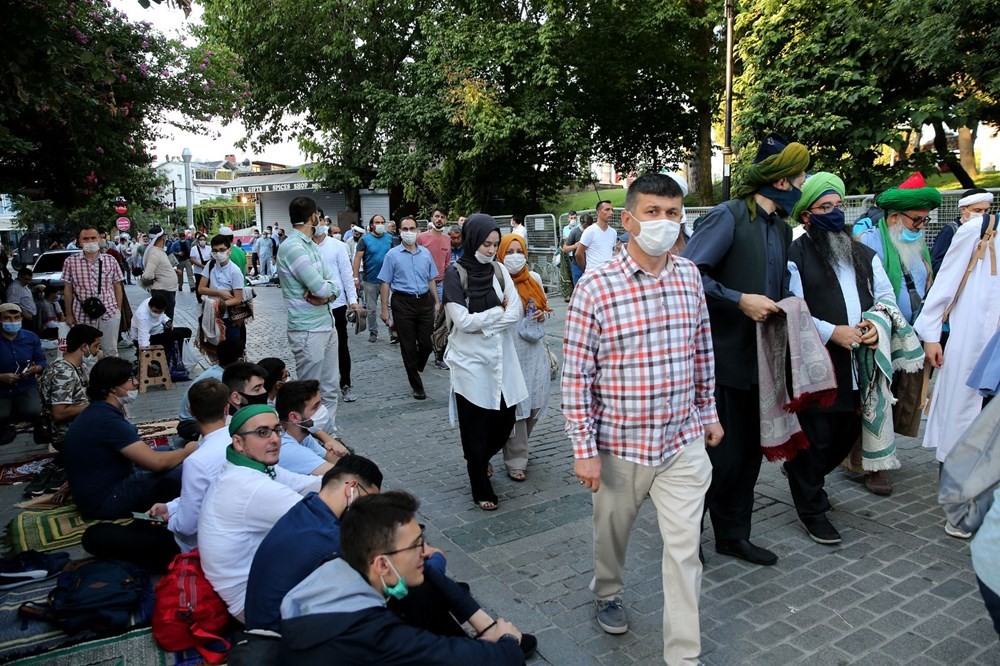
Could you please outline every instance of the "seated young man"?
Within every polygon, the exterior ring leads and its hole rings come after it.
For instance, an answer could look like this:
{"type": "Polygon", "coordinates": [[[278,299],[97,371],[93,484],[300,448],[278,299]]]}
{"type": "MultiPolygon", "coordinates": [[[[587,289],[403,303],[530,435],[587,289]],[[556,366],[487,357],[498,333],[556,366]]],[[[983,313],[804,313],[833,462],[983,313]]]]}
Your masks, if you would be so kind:
{"type": "Polygon", "coordinates": [[[501,618],[487,627],[478,640],[462,636],[442,636],[409,624],[386,606],[387,598],[403,599],[411,587],[422,585],[426,574],[425,563],[432,553],[425,543],[422,529],[414,517],[420,504],[413,496],[403,492],[389,492],[359,497],[343,515],[341,529],[342,558],[337,558],[323,564],[288,593],[281,604],[281,636],[278,662],[303,666],[337,664],[451,665],[466,666],[472,664],[521,665],[526,660],[521,648],[521,634],[511,623],[501,618]]]}
{"type": "Polygon", "coordinates": [[[320,385],[317,380],[298,380],[285,383],[278,392],[275,407],[286,431],[282,439],[282,449],[278,465],[295,473],[321,476],[327,472],[339,458],[349,453],[340,442],[313,424],[327,422],[327,411],[321,400],[320,385]]]}
{"type": "Polygon", "coordinates": [[[94,357],[100,349],[102,334],[99,329],[85,324],[78,324],[70,329],[66,338],[66,351],[43,372],[39,381],[39,391],[46,418],[51,421],[52,445],[59,452],[64,448],[66,435],[73,421],[89,404],[86,389],[88,382],[84,367],[84,359],[94,357]]]}
{"type": "MultiPolygon", "coordinates": [[[[225,340],[219,344],[215,350],[206,349],[206,354],[215,361],[212,365],[193,380],[192,387],[198,382],[211,378],[221,380],[223,376],[225,369],[237,362],[242,361],[242,342],[238,340],[225,340]]],[[[178,438],[179,442],[194,441],[200,436],[198,426],[190,411],[189,388],[182,401],[179,411],[178,438]]]]}
{"type": "Polygon", "coordinates": [[[67,477],[73,498],[83,517],[89,519],[110,519],[131,518],[133,512],[142,512],[154,503],[175,498],[180,490],[181,462],[198,448],[196,442],[189,443],[183,450],[155,451],[143,441],[134,425],[125,416],[125,406],[136,399],[138,392],[130,361],[115,357],[106,357],[97,362],[91,372],[87,392],[90,403],[75,419],[68,431],[63,453],[67,477]]]}
{"type": "Polygon", "coordinates": [[[181,551],[188,552],[197,547],[197,535],[198,519],[206,494],[225,463],[227,447],[233,442],[226,423],[226,411],[230,403],[231,390],[224,383],[214,379],[209,379],[193,385],[189,393],[191,400],[191,410],[198,424],[201,434],[196,451],[184,461],[180,495],[168,502],[154,504],[148,511],[149,515],[165,520],[181,551]]]}
{"type": "Polygon", "coordinates": [[[39,337],[34,333],[23,329],[21,308],[13,303],[5,303],[0,306],[0,321],[2,325],[0,337],[7,342],[0,345],[0,444],[7,444],[13,441],[17,434],[12,424],[18,418],[30,420],[37,425],[41,414],[41,404],[36,377],[45,369],[46,361],[39,337]]]}
{"type": "Polygon", "coordinates": [[[157,522],[135,520],[130,524],[102,523],[88,528],[84,533],[82,543],[86,551],[96,557],[129,561],[155,573],[164,573],[177,553],[189,551],[197,546],[197,519],[205,494],[224,463],[226,447],[232,442],[225,423],[225,413],[230,394],[228,388],[219,380],[209,379],[191,387],[191,408],[203,433],[196,451],[183,461],[180,496],[167,503],[155,503],[146,514],[157,522]]]}
{"type": "Polygon", "coordinates": [[[278,460],[283,429],[273,408],[258,404],[241,408],[231,419],[228,430],[233,442],[226,448],[226,461],[204,500],[198,518],[197,540],[205,575],[216,591],[225,602],[231,614],[242,622],[247,581],[252,560],[257,547],[277,520],[302,499],[301,495],[318,490],[321,481],[318,477],[298,475],[275,466],[278,460]]]}
{"type": "Polygon", "coordinates": [[[265,389],[265,382],[267,375],[267,371],[259,365],[242,361],[226,368],[221,379],[230,391],[228,413],[233,414],[244,406],[266,404],[267,400],[267,393],[265,389]]]}
{"type": "Polygon", "coordinates": [[[175,327],[165,311],[169,305],[167,297],[160,293],[156,293],[142,302],[132,315],[130,330],[131,337],[140,350],[157,345],[163,347],[169,363],[174,356],[174,342],[183,345],[185,339],[190,338],[192,333],[189,328],[175,327]]]}
{"type": "Polygon", "coordinates": [[[274,406],[276,401],[277,393],[281,388],[289,379],[289,374],[284,361],[275,357],[270,357],[258,360],[257,364],[267,371],[267,377],[265,381],[265,389],[268,394],[268,404],[274,406]]]}

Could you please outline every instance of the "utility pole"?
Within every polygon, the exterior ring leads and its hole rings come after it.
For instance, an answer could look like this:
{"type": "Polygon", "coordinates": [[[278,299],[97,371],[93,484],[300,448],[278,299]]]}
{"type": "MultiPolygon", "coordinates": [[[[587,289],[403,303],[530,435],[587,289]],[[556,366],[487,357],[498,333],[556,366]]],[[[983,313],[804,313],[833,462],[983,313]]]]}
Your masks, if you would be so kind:
{"type": "Polygon", "coordinates": [[[734,0],[725,0],[726,41],[725,102],[724,135],[723,158],[722,200],[729,200],[731,195],[732,129],[733,66],[734,34],[734,0]]]}
{"type": "Polygon", "coordinates": [[[193,213],[192,176],[191,165],[192,153],[189,148],[184,148],[182,152],[182,156],[184,164],[184,169],[186,196],[186,207],[187,227],[190,228],[194,227],[193,213]]]}

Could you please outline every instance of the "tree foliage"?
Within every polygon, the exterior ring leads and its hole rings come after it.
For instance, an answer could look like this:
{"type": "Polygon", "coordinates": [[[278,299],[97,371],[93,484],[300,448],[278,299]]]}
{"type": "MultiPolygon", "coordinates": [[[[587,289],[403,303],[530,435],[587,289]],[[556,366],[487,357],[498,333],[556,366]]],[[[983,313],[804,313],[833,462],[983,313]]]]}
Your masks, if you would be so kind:
{"type": "Polygon", "coordinates": [[[225,47],[189,47],[165,38],[144,22],[131,22],[105,0],[27,0],[7,3],[0,32],[6,40],[5,65],[0,76],[3,94],[0,104],[0,190],[50,200],[60,209],[91,208],[105,210],[116,196],[123,196],[139,208],[152,207],[156,180],[150,169],[149,147],[156,136],[156,124],[167,119],[167,112],[181,111],[185,128],[205,131],[212,122],[225,122],[238,112],[247,90],[236,74],[237,60],[225,47]]]}
{"type": "MultiPolygon", "coordinates": [[[[738,19],[738,50],[742,71],[737,81],[738,107],[736,115],[738,144],[749,149],[740,156],[743,163],[752,155],[756,142],[769,131],[776,131],[808,145],[814,152],[812,170],[827,169],[842,174],[850,189],[864,191],[880,188],[898,180],[903,171],[917,169],[929,172],[939,162],[946,162],[961,180],[965,173],[943,140],[944,128],[975,127],[979,120],[995,123],[1000,109],[996,102],[1000,84],[997,62],[974,53],[998,26],[994,3],[984,0],[971,1],[980,22],[967,20],[970,3],[950,0],[849,0],[833,3],[816,0],[746,0],[738,19]],[[924,124],[935,125],[940,140],[935,153],[911,152],[913,140],[924,124]],[[889,148],[902,157],[890,165],[884,158],[889,148]]],[[[989,45],[994,57],[998,47],[989,45]]]]}
{"type": "Polygon", "coordinates": [[[576,178],[588,175],[591,157],[606,158],[620,166],[676,164],[697,143],[692,87],[718,80],[704,73],[713,66],[692,56],[693,29],[706,27],[706,3],[700,0],[671,0],[650,6],[611,0],[419,0],[376,2],[372,0],[206,0],[206,35],[243,56],[243,71],[253,87],[253,97],[243,117],[257,145],[292,136],[318,160],[317,175],[331,189],[402,185],[408,199],[423,209],[442,202],[458,210],[488,209],[492,203],[514,211],[532,210],[576,178]]]}

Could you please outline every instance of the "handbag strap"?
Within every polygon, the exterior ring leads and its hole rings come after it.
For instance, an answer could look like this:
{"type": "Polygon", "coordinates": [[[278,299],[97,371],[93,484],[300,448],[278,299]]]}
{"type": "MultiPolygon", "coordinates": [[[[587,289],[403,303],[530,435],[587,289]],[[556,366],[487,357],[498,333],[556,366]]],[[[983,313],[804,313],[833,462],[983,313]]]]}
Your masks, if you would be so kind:
{"type": "Polygon", "coordinates": [[[954,297],[944,312],[942,323],[947,322],[951,311],[956,303],[977,263],[981,260],[988,246],[990,251],[991,269],[991,275],[997,275],[997,263],[994,239],[996,233],[995,224],[997,215],[990,215],[985,229],[972,256],[954,297]]]}
{"type": "Polygon", "coordinates": [[[97,296],[99,297],[101,294],[102,281],[103,269],[103,264],[100,254],[97,258],[98,267],[97,290],[97,296]]]}

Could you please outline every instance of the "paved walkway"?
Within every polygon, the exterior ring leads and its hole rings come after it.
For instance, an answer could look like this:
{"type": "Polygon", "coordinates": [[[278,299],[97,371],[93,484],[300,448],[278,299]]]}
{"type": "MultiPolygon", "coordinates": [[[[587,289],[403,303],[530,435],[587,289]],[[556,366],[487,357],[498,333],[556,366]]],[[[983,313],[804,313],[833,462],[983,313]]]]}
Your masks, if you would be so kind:
{"type": "MultiPolygon", "coordinates": [[[[895,493],[886,499],[868,494],[858,479],[835,470],[828,480],[834,521],[845,539],[837,548],[812,543],[796,521],[787,485],[776,465],[765,464],[757,488],[754,539],[780,556],[777,566],[761,569],[715,553],[711,528],[704,535],[706,562],[702,596],[703,661],[707,664],[1000,664],[1000,648],[976,588],[966,543],[944,535],[942,514],[935,504],[937,467],[930,452],[919,447],[919,439],[898,441],[903,468],[892,475],[895,493]]],[[[572,474],[572,455],[560,419],[558,386],[554,383],[550,412],[533,433],[527,482],[517,484],[506,477],[500,455],[494,461],[500,510],[489,514],[473,507],[457,432],[448,422],[448,373],[428,367],[424,374],[428,401],[413,401],[396,345],[390,347],[383,328],[379,342],[370,344],[366,333],[351,339],[357,402],[339,405],[338,422],[343,438],[357,451],[376,460],[386,475],[385,488],[410,490],[420,498],[429,541],[448,553],[450,573],[468,582],[483,605],[539,637],[538,656],[530,663],[558,665],[660,663],[662,598],[660,578],[661,543],[651,502],[646,504],[635,525],[625,575],[630,631],[622,636],[605,635],[596,624],[588,585],[592,572],[591,499],[572,474]]],[[[253,359],[280,356],[294,369],[286,337],[279,289],[258,287],[257,319],[250,324],[248,355],[253,359]]],[[[138,420],[174,416],[186,384],[170,392],[153,388],[134,403],[138,420]]],[[[553,298],[557,316],[548,324],[549,343],[558,351],[565,305],[553,298]]],[[[178,323],[191,324],[194,316],[194,296],[185,292],[178,300],[178,323]]],[[[2,463],[36,448],[23,438],[0,451],[2,463]]],[[[17,490],[4,487],[2,520],[9,520],[17,490]]],[[[141,302],[143,291],[129,287],[133,307],[141,302]]]]}

